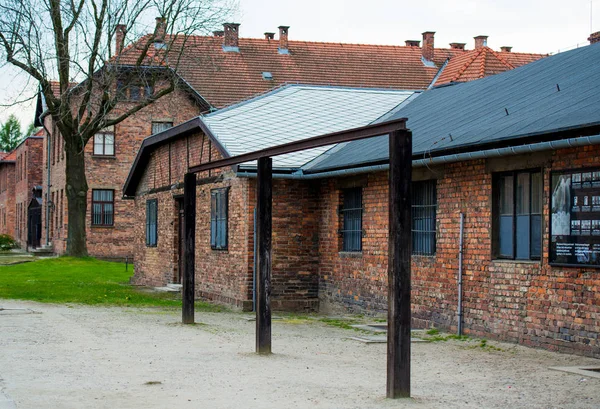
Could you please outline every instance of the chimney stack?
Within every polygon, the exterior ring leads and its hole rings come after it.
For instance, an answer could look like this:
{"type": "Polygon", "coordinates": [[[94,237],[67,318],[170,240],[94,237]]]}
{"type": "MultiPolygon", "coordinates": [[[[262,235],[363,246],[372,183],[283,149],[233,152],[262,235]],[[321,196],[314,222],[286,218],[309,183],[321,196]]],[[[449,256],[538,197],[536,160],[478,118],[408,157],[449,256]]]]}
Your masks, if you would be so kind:
{"type": "Polygon", "coordinates": [[[222,30],[215,30],[217,31],[213,31],[213,36],[217,38],[225,37],[224,36],[224,31],[222,30]]]}
{"type": "Polygon", "coordinates": [[[273,40],[275,35],[275,33],[271,32],[265,32],[264,35],[266,40],[273,40]]]}
{"type": "Polygon", "coordinates": [[[124,42],[126,33],[126,26],[122,24],[120,24],[116,26],[115,37],[115,55],[116,55],[120,54],[124,46],[124,42]]]}
{"type": "Polygon", "coordinates": [[[289,26],[279,26],[279,47],[278,52],[281,54],[289,54],[289,50],[288,37],[289,26]]]}
{"type": "Polygon", "coordinates": [[[597,32],[592,33],[588,39],[589,42],[590,40],[590,44],[600,43],[600,31],[599,31],[597,32]]]}
{"type": "Polygon", "coordinates": [[[418,40],[405,40],[405,45],[408,47],[420,47],[420,41],[418,40]]]}
{"type": "Polygon", "coordinates": [[[451,48],[451,49],[456,50],[465,50],[466,43],[451,43],[449,44],[451,48]]]}
{"type": "Polygon", "coordinates": [[[475,49],[479,49],[483,47],[487,46],[487,40],[488,36],[483,35],[479,35],[479,36],[474,37],[475,41],[475,49]]]}
{"type": "Polygon", "coordinates": [[[423,39],[422,54],[423,59],[427,61],[433,61],[434,55],[434,36],[435,32],[422,32],[423,39]]]}
{"type": "Polygon", "coordinates": [[[155,31],[154,36],[155,34],[154,42],[157,43],[163,43],[165,39],[166,31],[166,19],[163,17],[156,17],[156,24],[155,31]]]}
{"type": "Polygon", "coordinates": [[[224,33],[223,50],[226,52],[239,52],[239,28],[240,24],[236,23],[224,23],[224,33]]]}
{"type": "Polygon", "coordinates": [[[502,46],[501,49],[502,52],[511,52],[512,48],[512,46],[502,46]]]}

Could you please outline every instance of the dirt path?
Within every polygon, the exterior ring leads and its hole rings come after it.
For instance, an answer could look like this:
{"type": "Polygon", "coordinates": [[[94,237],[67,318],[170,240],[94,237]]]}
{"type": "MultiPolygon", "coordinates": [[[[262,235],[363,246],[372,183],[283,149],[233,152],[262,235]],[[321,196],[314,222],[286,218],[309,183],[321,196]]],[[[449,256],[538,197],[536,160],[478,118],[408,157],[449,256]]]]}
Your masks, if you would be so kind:
{"type": "Polygon", "coordinates": [[[385,400],[385,344],[368,345],[345,339],[357,333],[314,322],[273,322],[273,356],[261,357],[254,354],[254,323],[245,320],[244,315],[235,313],[197,314],[197,321],[204,325],[180,326],[178,312],[112,308],[70,307],[0,300],[0,306],[6,308],[31,308],[36,314],[0,314],[0,392],[13,400],[19,409],[62,408],[329,408],[505,408],[513,407],[566,408],[600,408],[600,379],[549,370],[551,366],[600,365],[600,361],[495,343],[502,351],[479,348],[477,343],[455,341],[413,344],[412,377],[413,400],[385,400]]]}

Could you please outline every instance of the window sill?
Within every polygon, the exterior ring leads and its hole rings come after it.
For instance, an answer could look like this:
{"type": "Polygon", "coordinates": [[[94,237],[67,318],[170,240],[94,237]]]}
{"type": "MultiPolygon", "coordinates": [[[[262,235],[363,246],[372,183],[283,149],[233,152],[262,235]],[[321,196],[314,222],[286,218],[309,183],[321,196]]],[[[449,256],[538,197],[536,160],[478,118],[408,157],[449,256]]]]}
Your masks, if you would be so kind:
{"type": "Polygon", "coordinates": [[[433,260],[435,260],[436,256],[436,254],[413,254],[410,256],[414,259],[418,259],[426,261],[433,260]]]}
{"type": "Polygon", "coordinates": [[[492,259],[492,263],[509,264],[527,264],[532,265],[537,264],[541,264],[541,260],[528,260],[508,259],[492,259]]]}
{"type": "Polygon", "coordinates": [[[219,248],[211,247],[211,250],[217,252],[224,253],[228,253],[228,248],[219,248]]]}
{"type": "Polygon", "coordinates": [[[114,155],[102,155],[92,154],[91,157],[95,159],[112,159],[112,160],[116,159],[116,156],[114,155]]]}
{"type": "Polygon", "coordinates": [[[91,228],[96,229],[114,229],[114,225],[90,225],[91,228]]]}
{"type": "Polygon", "coordinates": [[[341,258],[361,258],[363,255],[362,251],[355,251],[357,252],[349,251],[342,251],[338,253],[341,258]]]}

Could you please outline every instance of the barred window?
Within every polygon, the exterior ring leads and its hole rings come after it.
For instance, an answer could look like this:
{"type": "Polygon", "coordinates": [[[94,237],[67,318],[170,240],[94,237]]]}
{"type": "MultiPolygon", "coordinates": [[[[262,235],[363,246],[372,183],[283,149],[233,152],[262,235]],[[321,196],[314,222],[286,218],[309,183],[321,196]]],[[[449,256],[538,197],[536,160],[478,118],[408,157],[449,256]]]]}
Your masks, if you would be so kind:
{"type": "Polygon", "coordinates": [[[343,189],[343,205],[340,211],[343,218],[342,241],[342,251],[349,252],[358,252],[362,251],[362,214],[363,210],[362,205],[362,188],[343,189]]]}
{"type": "Polygon", "coordinates": [[[211,214],[210,243],[212,249],[224,250],[227,249],[228,243],[228,194],[229,188],[222,188],[220,189],[215,189],[211,191],[211,214]]]}
{"type": "Polygon", "coordinates": [[[97,226],[112,226],[114,223],[114,190],[96,190],[96,189],[92,191],[92,225],[97,226]]]}
{"type": "Polygon", "coordinates": [[[157,234],[158,236],[157,227],[157,223],[158,203],[157,199],[147,200],[146,207],[146,245],[150,247],[157,247],[157,234]]]}
{"type": "Polygon", "coordinates": [[[436,215],[437,207],[436,180],[417,182],[413,183],[412,202],[412,253],[416,255],[434,255],[436,251],[436,215]]]}

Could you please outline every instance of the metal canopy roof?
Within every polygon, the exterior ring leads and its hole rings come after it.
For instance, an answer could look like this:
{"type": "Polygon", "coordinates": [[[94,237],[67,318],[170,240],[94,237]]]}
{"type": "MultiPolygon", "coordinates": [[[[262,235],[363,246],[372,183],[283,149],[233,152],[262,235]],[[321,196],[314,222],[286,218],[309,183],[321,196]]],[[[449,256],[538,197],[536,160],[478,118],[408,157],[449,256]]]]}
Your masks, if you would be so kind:
{"type": "MultiPolygon", "coordinates": [[[[430,90],[423,93],[412,102],[394,113],[393,117],[408,117],[407,126],[413,133],[413,152],[415,156],[428,157],[460,150],[478,150],[494,144],[521,144],[536,138],[559,138],[561,132],[573,137],[580,131],[587,135],[597,133],[600,125],[600,44],[595,44],[552,56],[506,72],[475,81],[430,90]]],[[[385,162],[388,157],[387,138],[374,138],[367,140],[357,141],[336,147],[318,160],[304,166],[302,170],[307,173],[321,172],[326,170],[385,162]]]]}
{"type": "MultiPolygon", "coordinates": [[[[288,85],[259,97],[204,116],[202,120],[230,157],[317,136],[367,125],[380,118],[408,100],[414,95],[415,91],[400,91],[396,90],[297,85],[288,85]]],[[[273,169],[297,169],[332,147],[326,146],[274,157],[273,162],[273,169]]],[[[244,165],[254,165],[253,161],[244,165]]]]}

